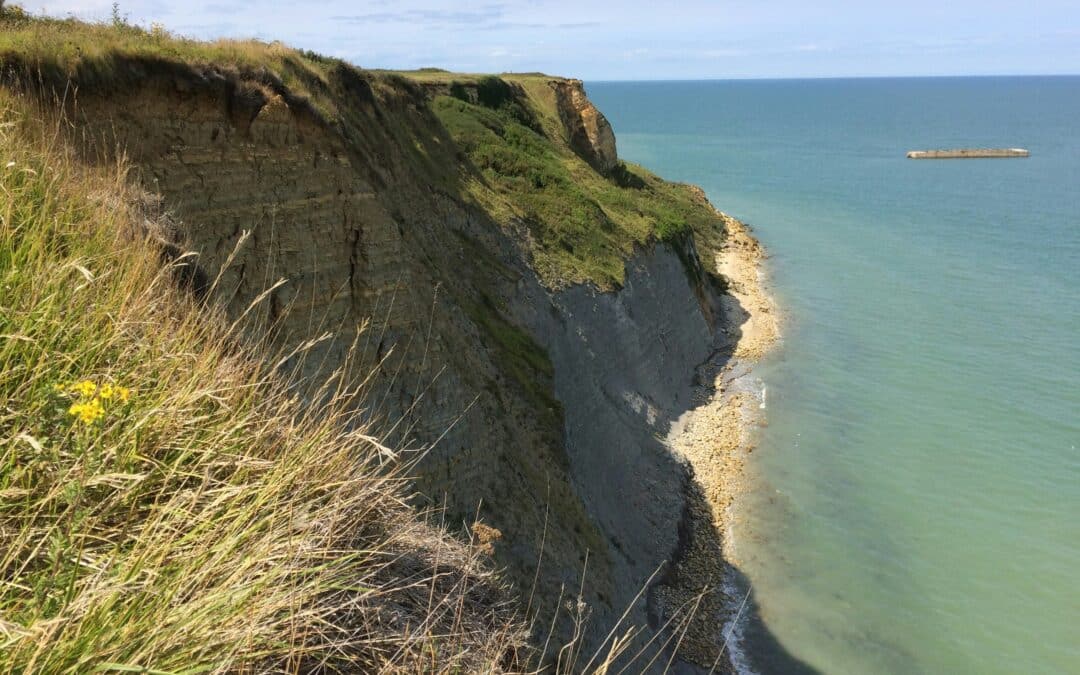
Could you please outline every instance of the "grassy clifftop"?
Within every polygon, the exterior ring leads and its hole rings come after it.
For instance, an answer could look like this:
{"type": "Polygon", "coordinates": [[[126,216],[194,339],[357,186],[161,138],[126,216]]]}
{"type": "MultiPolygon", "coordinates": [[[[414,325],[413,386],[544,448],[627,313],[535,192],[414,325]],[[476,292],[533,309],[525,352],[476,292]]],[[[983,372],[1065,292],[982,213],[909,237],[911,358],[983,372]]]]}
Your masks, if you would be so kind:
{"type": "Polygon", "coordinates": [[[664,240],[688,233],[693,225],[710,228],[716,216],[696,203],[684,186],[668,183],[637,166],[622,163],[617,177],[604,177],[557,139],[550,118],[537,106],[530,106],[538,118],[535,123],[509,107],[492,108],[443,95],[436,99],[433,108],[474,169],[467,184],[468,193],[505,224],[521,223],[531,234],[535,270],[552,286],[592,281],[605,289],[622,284],[625,262],[635,247],[656,239],[664,240]]]}
{"type": "Polygon", "coordinates": [[[707,241],[715,241],[722,227],[716,214],[692,188],[662,180],[639,166],[622,162],[608,175],[601,175],[570,147],[551,85],[565,80],[541,74],[465,75],[436,70],[391,72],[362,70],[342,61],[272,43],[230,40],[205,42],[175,37],[160,27],[149,30],[119,22],[107,25],[31,17],[8,9],[0,35],[0,60],[5,78],[44,81],[58,87],[69,81],[84,89],[97,91],[121,88],[158,70],[181,69],[226,79],[283,96],[293,109],[307,109],[324,123],[352,137],[350,127],[363,122],[350,117],[357,96],[378,97],[379,91],[429,89],[434,114],[456,146],[452,149],[431,144],[432,137],[414,129],[399,129],[400,146],[412,147],[418,170],[447,190],[461,191],[508,228],[524,229],[536,272],[552,288],[588,281],[609,289],[623,282],[623,264],[635,247],[693,232],[707,241]],[[482,95],[468,94],[466,89],[479,89],[482,95]]]}

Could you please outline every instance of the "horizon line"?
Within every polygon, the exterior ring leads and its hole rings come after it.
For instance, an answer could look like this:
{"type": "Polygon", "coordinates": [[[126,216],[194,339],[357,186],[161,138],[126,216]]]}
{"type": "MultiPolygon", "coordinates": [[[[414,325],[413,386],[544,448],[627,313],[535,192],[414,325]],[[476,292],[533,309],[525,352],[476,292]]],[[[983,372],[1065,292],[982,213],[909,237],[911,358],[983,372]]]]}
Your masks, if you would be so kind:
{"type": "MultiPolygon", "coordinates": [[[[1027,78],[1073,78],[1080,77],[1080,72],[1070,73],[964,74],[934,75],[838,75],[816,76],[728,76],[665,78],[579,78],[586,82],[601,83],[655,83],[678,82],[720,82],[743,81],[795,81],[818,80],[890,80],[913,79],[960,79],[1027,78]]],[[[515,75],[515,71],[508,71],[500,74],[515,75]]]]}

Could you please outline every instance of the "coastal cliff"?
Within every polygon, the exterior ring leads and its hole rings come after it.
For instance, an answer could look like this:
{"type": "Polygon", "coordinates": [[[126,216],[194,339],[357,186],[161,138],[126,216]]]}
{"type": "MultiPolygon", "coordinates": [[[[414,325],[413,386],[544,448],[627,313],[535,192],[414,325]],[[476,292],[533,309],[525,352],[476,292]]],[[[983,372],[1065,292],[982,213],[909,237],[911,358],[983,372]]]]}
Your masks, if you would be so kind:
{"type": "Polygon", "coordinates": [[[0,49],[8,89],[25,97],[43,81],[51,88],[38,110],[64,116],[67,141],[91,168],[129,161],[132,180],[151,197],[155,238],[185,258],[189,290],[236,318],[246,315],[248,336],[272,341],[308,406],[322,406],[320,387],[333,372],[366,384],[362,398],[351,402],[350,425],[371,425],[385,446],[401,450],[410,467],[415,507],[438,510],[439,518],[466,536],[478,532],[533,622],[536,644],[549,632],[584,656],[567,669],[587,668],[590,655],[611,649],[611,637],[636,627],[621,650],[660,671],[669,660],[689,672],[713,666],[723,648],[719,628],[729,617],[720,521],[731,490],[705,468],[745,450],[744,422],[728,412],[699,423],[690,442],[680,431],[715,399],[734,358],[755,356],[741,336],[748,318],[770,311],[764,305],[748,306],[760,251],[742,225],[714,210],[697,188],[667,182],[618,158],[612,126],[586,97],[582,82],[536,74],[479,77],[432,71],[405,73],[373,72],[270,44],[189,58],[182,42],[170,50],[135,37],[121,49],[75,59],[0,49]],[[708,433],[727,424],[738,440],[716,450],[708,433]],[[692,618],[693,598],[704,594],[706,610],[692,618]],[[676,651],[676,634],[691,637],[676,651]]]}

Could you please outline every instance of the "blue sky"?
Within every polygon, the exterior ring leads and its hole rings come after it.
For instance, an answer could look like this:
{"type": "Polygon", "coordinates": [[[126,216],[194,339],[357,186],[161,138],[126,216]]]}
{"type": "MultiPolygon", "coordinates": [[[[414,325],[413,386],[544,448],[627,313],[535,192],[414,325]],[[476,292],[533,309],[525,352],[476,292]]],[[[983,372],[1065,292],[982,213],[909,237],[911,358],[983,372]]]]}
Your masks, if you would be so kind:
{"type": "MultiPolygon", "coordinates": [[[[274,39],[343,58],[365,67],[411,68],[429,66],[472,72],[541,71],[592,80],[933,75],[1045,74],[1080,74],[1080,0],[719,0],[591,2],[587,0],[483,0],[479,2],[444,2],[413,0],[326,0],[319,2],[268,0],[191,0],[182,3],[159,0],[121,0],[119,9],[136,23],[160,22],[178,33],[198,37],[252,37],[274,39]]],[[[108,17],[112,0],[15,0],[31,10],[87,18],[108,17]]]]}

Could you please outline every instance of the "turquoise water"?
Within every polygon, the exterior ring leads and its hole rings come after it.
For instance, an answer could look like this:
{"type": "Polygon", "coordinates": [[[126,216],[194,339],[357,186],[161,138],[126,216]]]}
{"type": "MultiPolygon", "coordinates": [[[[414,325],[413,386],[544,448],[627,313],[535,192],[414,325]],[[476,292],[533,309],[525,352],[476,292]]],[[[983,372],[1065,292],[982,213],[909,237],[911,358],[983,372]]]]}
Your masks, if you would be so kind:
{"type": "Polygon", "coordinates": [[[756,370],[768,385],[768,425],[749,467],[751,494],[740,501],[734,546],[741,570],[751,582],[764,624],[790,654],[824,673],[1079,673],[1080,660],[1080,78],[963,78],[669,83],[593,83],[588,93],[615,126],[621,155],[669,178],[700,184],[718,207],[751,224],[772,255],[769,266],[773,290],[785,313],[784,345],[756,370]],[[906,161],[906,150],[947,147],[1026,147],[1031,159],[906,161]]]}

